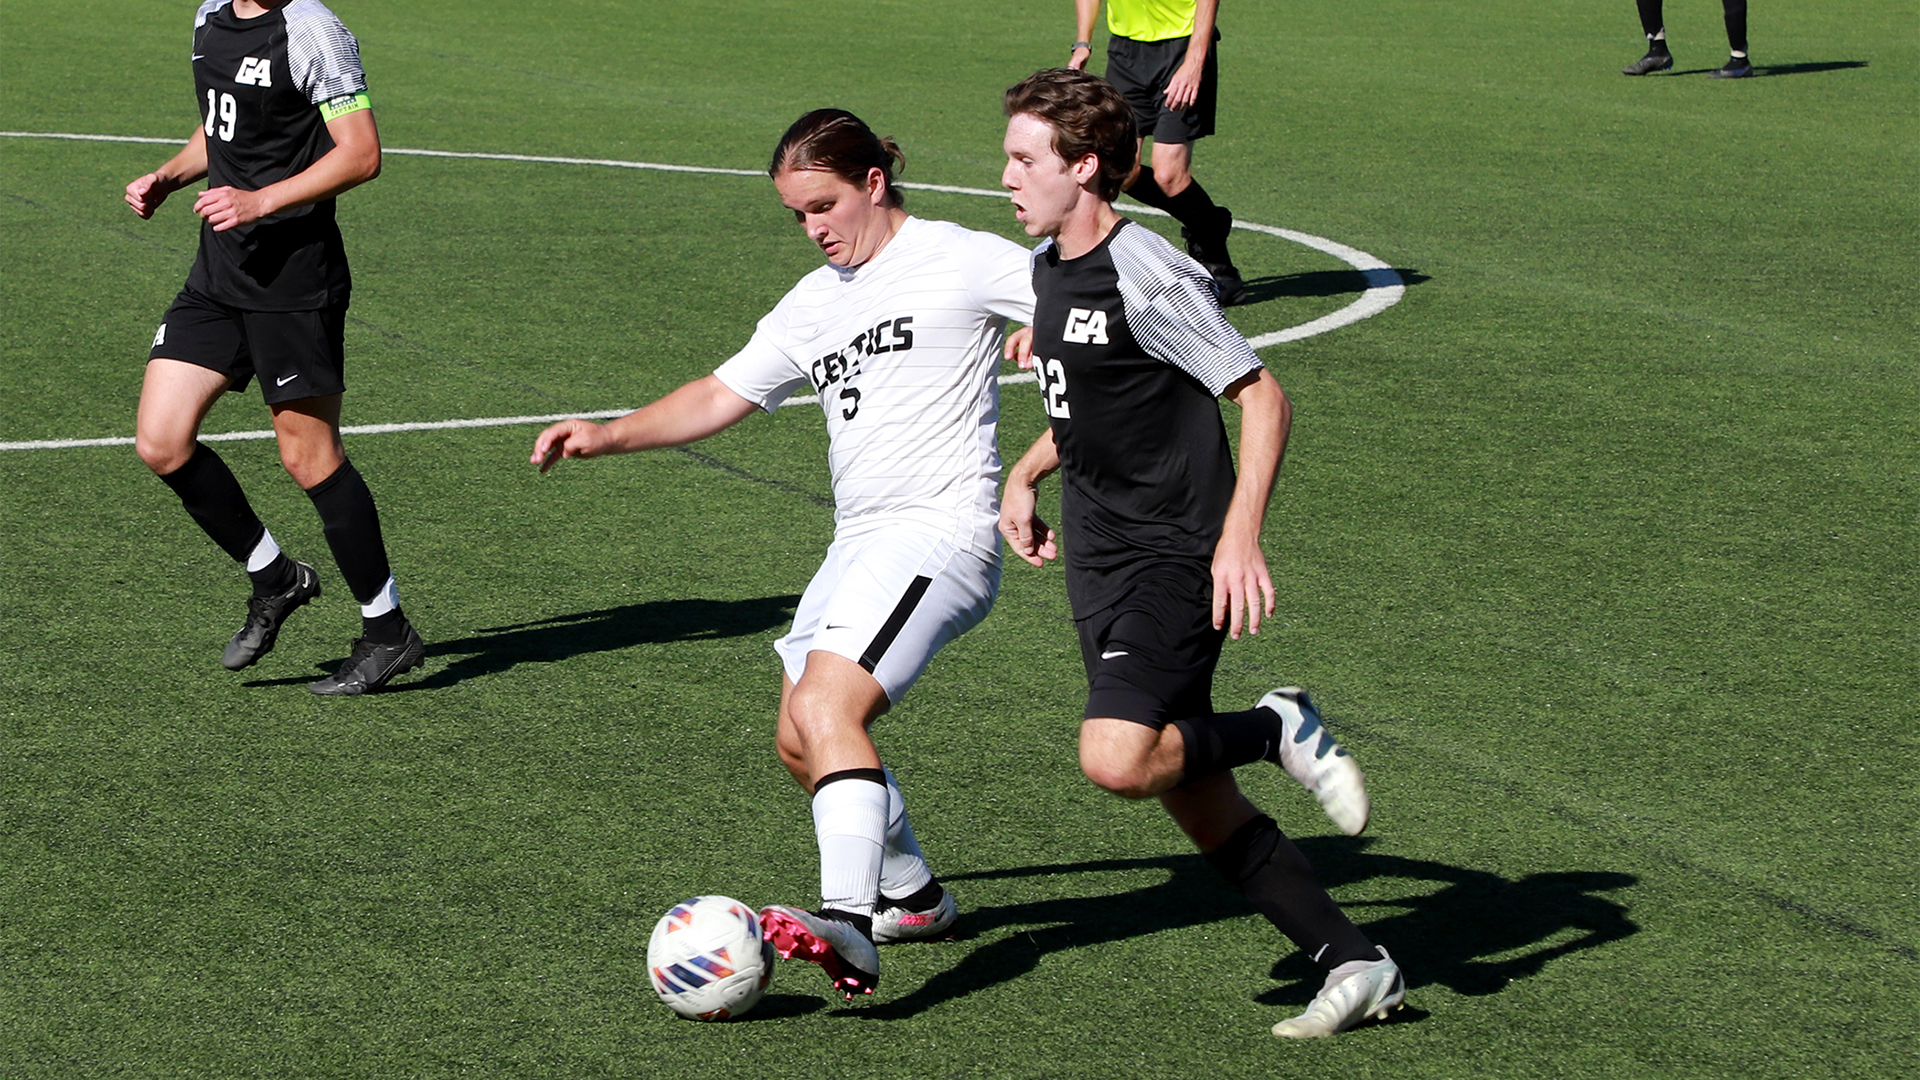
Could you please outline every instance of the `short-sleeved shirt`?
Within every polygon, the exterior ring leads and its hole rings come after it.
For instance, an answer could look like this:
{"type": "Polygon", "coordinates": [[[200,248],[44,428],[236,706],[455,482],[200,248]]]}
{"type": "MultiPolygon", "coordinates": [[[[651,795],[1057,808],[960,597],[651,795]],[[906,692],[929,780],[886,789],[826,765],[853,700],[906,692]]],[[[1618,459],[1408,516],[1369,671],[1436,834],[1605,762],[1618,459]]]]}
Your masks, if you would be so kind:
{"type": "Polygon", "coordinates": [[[1062,509],[1068,590],[1075,618],[1085,618],[1118,602],[1136,577],[1171,559],[1208,573],[1234,489],[1235,471],[1217,398],[1231,385],[1263,364],[1222,313],[1207,270],[1151,230],[1124,218],[1094,250],[1069,261],[1050,240],[1034,252],[1035,366],[1062,467],[1062,509]]]}
{"type": "Polygon", "coordinates": [[[1107,0],[1107,23],[1110,34],[1147,42],[1191,37],[1193,33],[1196,7],[1194,0],[1107,0]]]}
{"type": "MultiPolygon", "coordinates": [[[[229,0],[204,0],[195,16],[192,61],[208,153],[208,186],[256,191],[302,172],[334,148],[323,113],[364,106],[367,85],[355,39],[320,0],[297,0],[250,19],[239,18],[229,0]]],[[[317,310],[346,300],[352,284],[331,198],[219,233],[203,222],[199,254],[186,284],[206,297],[241,309],[261,311],[317,310]]]]}
{"type": "Polygon", "coordinates": [[[770,412],[802,386],[818,394],[827,425],[837,535],[897,521],[931,524],[959,545],[998,559],[997,371],[1007,322],[1033,319],[1030,252],[1003,238],[947,223],[909,217],[879,254],[855,269],[826,264],[807,275],[761,320],[749,343],[714,372],[727,387],[770,412]]]}

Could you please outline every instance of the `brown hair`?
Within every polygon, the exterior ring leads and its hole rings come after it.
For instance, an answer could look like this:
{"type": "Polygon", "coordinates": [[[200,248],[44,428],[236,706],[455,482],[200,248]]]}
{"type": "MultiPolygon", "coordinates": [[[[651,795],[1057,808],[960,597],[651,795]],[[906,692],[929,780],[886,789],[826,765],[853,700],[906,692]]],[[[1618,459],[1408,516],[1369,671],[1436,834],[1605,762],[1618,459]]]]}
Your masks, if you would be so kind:
{"type": "Polygon", "coordinates": [[[777,145],[767,171],[772,178],[784,172],[814,170],[832,173],[864,190],[871,169],[878,168],[883,173],[888,203],[893,207],[903,207],[904,198],[893,182],[896,168],[905,169],[905,155],[891,138],[878,137],[862,120],[843,109],[817,109],[802,116],[790,126],[777,145]]]}
{"type": "Polygon", "coordinates": [[[1110,203],[1119,195],[1138,158],[1139,144],[1132,109],[1118,91],[1103,79],[1083,71],[1061,68],[1038,71],[1004,93],[1004,110],[1008,117],[1029,113],[1053,128],[1052,149],[1069,165],[1093,153],[1101,166],[1095,180],[1095,193],[1110,203]]]}

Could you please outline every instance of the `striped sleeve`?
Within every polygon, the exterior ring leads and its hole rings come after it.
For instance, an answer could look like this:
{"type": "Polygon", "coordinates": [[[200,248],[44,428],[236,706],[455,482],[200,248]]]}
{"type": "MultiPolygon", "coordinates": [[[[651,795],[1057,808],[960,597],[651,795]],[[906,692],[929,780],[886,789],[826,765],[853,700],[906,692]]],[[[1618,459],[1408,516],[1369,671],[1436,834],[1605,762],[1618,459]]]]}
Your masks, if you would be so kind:
{"type": "Polygon", "coordinates": [[[295,85],[316,105],[368,89],[356,39],[333,13],[317,0],[295,0],[285,8],[289,61],[295,85]]]}
{"type": "Polygon", "coordinates": [[[1190,374],[1217,397],[1243,376],[1264,366],[1258,355],[1225,317],[1219,305],[1214,284],[1205,270],[1153,231],[1130,221],[1109,243],[1130,330],[1147,353],[1190,374]]]}

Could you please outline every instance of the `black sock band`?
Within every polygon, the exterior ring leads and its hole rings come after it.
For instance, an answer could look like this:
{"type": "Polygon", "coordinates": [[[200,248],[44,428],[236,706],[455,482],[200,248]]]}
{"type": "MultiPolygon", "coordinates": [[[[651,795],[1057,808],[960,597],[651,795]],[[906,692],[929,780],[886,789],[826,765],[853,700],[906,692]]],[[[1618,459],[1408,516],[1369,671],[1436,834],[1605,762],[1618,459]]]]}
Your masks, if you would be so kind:
{"type": "Polygon", "coordinates": [[[1304,855],[1280,831],[1272,818],[1261,814],[1240,827],[1227,841],[1204,857],[1264,916],[1315,963],[1326,970],[1355,959],[1378,959],[1379,953],[1360,930],[1351,923],[1319,883],[1304,855]]]}
{"type": "Polygon", "coordinates": [[[1221,713],[1175,721],[1174,725],[1182,733],[1184,752],[1184,779],[1189,780],[1206,776],[1277,755],[1281,732],[1273,714],[1267,710],[1255,709],[1233,713],[1221,713]]]}
{"type": "Polygon", "coordinates": [[[205,444],[197,443],[195,451],[184,465],[160,478],[176,493],[188,513],[211,539],[236,562],[245,562],[266,531],[232,472],[221,457],[205,444]]]}
{"type": "Polygon", "coordinates": [[[323,531],[341,574],[358,603],[366,604],[376,597],[391,575],[376,507],[368,486],[350,461],[345,461],[334,473],[306,492],[323,522],[323,531]]]}
{"type": "Polygon", "coordinates": [[[287,591],[295,583],[297,572],[291,559],[281,552],[265,567],[256,571],[248,571],[254,594],[263,597],[271,596],[287,591]]]}
{"type": "Polygon", "coordinates": [[[835,908],[823,908],[815,913],[822,918],[847,923],[859,931],[861,935],[871,941],[873,937],[872,917],[835,908]]]}
{"type": "Polygon", "coordinates": [[[405,638],[407,624],[402,608],[397,607],[380,615],[369,617],[363,616],[363,635],[372,641],[380,644],[393,645],[398,644],[405,638]]]}
{"type": "Polygon", "coordinates": [[[944,895],[944,890],[937,880],[930,880],[927,885],[907,896],[896,898],[881,895],[882,906],[898,907],[910,912],[919,913],[931,911],[937,906],[944,895]]]}
{"type": "Polygon", "coordinates": [[[815,793],[829,784],[849,780],[866,780],[886,787],[886,778],[884,770],[879,768],[856,768],[833,772],[822,777],[814,786],[815,793]]]}

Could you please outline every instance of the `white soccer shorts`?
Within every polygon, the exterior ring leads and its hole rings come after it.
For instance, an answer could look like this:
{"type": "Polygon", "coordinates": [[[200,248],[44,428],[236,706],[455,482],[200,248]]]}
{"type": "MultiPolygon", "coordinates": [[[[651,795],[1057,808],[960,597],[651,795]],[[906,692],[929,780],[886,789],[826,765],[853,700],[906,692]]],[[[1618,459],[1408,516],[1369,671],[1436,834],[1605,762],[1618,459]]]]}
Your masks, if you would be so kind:
{"type": "Polygon", "coordinates": [[[939,648],[980,622],[989,613],[1001,578],[999,560],[956,545],[929,530],[908,525],[890,525],[835,540],[799,602],[791,631],[775,644],[789,679],[799,683],[809,651],[822,650],[852,659],[876,678],[892,704],[897,706],[939,648]]]}

